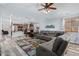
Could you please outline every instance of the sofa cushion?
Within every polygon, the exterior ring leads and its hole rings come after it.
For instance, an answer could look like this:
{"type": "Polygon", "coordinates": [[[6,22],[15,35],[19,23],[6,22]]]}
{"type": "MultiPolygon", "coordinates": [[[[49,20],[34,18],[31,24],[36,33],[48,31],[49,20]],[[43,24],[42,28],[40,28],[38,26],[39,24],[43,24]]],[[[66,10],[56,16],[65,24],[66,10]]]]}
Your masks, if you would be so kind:
{"type": "Polygon", "coordinates": [[[53,51],[56,53],[63,41],[63,39],[59,37],[57,37],[54,42],[52,50],[53,51]]]}
{"type": "Polygon", "coordinates": [[[56,56],[56,54],[54,52],[50,51],[45,48],[41,46],[39,46],[36,50],[36,55],[39,56],[56,56]]]}
{"type": "Polygon", "coordinates": [[[68,42],[67,41],[63,41],[61,45],[57,51],[56,55],[57,54],[59,56],[61,56],[64,52],[68,44],[68,42]]]}
{"type": "Polygon", "coordinates": [[[40,40],[50,41],[52,39],[51,36],[41,35],[36,35],[36,39],[42,39],[40,40]]]}

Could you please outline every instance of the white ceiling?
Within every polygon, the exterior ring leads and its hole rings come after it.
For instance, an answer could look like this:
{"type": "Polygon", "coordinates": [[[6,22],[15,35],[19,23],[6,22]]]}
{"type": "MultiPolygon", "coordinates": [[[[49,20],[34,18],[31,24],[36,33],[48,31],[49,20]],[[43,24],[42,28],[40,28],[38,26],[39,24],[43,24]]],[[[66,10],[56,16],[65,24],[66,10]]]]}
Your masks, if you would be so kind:
{"type": "Polygon", "coordinates": [[[79,4],[75,3],[56,3],[55,5],[57,9],[58,10],[55,10],[47,14],[45,14],[39,11],[38,10],[39,7],[38,4],[34,3],[19,3],[13,4],[9,3],[11,4],[0,4],[0,13],[1,15],[5,15],[8,16],[12,14],[19,17],[30,17],[38,19],[39,18],[44,18],[45,17],[50,18],[54,18],[65,17],[74,16],[78,16],[79,14],[79,4]]]}
{"type": "Polygon", "coordinates": [[[57,10],[53,10],[53,11],[47,14],[43,13],[44,12],[38,11],[38,10],[40,6],[39,7],[39,3],[35,4],[37,3],[6,3],[8,4],[3,3],[5,4],[0,4],[0,16],[3,16],[4,24],[7,23],[9,26],[8,22],[9,24],[9,16],[12,15],[13,15],[13,17],[14,19],[12,20],[18,22],[18,19],[20,23],[30,21],[39,22],[41,27],[43,28],[48,24],[54,24],[56,29],[59,29],[62,25],[62,19],[65,18],[79,16],[79,3],[55,3],[56,9],[57,7],[57,10]],[[27,19],[25,20],[27,21],[24,20],[26,16],[27,17],[29,18],[27,19]]]}

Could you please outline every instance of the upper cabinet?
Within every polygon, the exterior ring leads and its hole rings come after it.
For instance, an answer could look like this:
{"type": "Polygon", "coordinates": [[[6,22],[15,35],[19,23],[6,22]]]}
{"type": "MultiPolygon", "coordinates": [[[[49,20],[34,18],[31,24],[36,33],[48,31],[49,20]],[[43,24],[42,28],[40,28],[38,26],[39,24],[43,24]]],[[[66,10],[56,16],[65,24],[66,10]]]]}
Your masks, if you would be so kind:
{"type": "Polygon", "coordinates": [[[65,19],[65,23],[64,24],[65,28],[65,32],[78,32],[79,31],[78,27],[79,29],[79,18],[77,17],[78,18],[73,18],[65,19]]]}

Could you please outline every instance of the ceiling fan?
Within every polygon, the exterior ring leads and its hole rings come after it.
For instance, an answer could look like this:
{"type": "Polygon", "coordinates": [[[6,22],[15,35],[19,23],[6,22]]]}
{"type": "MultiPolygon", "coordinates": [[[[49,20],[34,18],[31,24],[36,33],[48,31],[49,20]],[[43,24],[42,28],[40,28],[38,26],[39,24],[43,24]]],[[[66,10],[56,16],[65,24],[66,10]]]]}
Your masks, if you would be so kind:
{"type": "Polygon", "coordinates": [[[52,6],[55,4],[53,3],[45,3],[40,5],[42,6],[40,10],[39,8],[39,11],[46,10],[44,11],[49,12],[51,10],[56,10],[56,7],[52,6]]]}

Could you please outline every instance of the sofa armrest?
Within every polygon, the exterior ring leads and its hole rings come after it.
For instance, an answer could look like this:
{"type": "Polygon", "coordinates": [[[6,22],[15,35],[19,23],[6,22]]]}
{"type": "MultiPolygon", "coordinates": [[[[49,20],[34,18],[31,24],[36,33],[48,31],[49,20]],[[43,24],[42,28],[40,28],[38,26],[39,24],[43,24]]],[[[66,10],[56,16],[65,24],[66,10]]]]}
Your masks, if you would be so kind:
{"type": "Polygon", "coordinates": [[[51,40],[48,42],[46,42],[39,45],[51,51],[53,47],[54,39],[55,41],[56,37],[53,37],[52,40],[51,40]]]}

